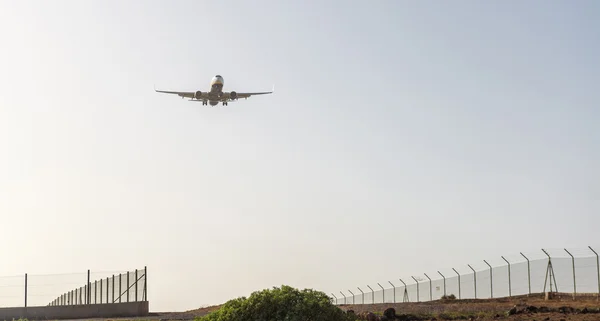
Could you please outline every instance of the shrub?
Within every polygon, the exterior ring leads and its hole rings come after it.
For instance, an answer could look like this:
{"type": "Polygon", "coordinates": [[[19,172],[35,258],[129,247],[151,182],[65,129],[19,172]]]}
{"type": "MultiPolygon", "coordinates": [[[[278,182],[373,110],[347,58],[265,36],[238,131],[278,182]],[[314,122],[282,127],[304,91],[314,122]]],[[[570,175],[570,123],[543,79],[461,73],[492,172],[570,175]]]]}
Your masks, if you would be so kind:
{"type": "Polygon", "coordinates": [[[309,289],[299,290],[285,285],[280,288],[266,289],[261,291],[253,292],[248,298],[244,297],[231,300],[227,302],[217,310],[203,317],[196,319],[198,321],[303,321],[307,320],[316,321],[354,321],[352,317],[331,303],[330,298],[322,292],[316,291],[309,289]]]}
{"type": "Polygon", "coordinates": [[[451,295],[446,295],[442,296],[442,298],[440,299],[445,300],[455,300],[456,298],[457,297],[453,294],[449,294],[451,295]]]}

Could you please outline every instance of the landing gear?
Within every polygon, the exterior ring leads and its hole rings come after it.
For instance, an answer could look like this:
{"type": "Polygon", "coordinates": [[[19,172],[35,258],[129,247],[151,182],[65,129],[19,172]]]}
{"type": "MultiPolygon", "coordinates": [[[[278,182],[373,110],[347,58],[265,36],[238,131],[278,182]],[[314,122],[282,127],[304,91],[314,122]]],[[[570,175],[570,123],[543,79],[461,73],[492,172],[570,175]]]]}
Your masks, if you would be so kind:
{"type": "Polygon", "coordinates": [[[202,105],[207,105],[207,101],[205,100],[203,100],[202,103],[202,105]]]}
{"type": "Polygon", "coordinates": [[[227,106],[228,104],[228,102],[222,102],[223,107],[224,106],[227,106]]]}

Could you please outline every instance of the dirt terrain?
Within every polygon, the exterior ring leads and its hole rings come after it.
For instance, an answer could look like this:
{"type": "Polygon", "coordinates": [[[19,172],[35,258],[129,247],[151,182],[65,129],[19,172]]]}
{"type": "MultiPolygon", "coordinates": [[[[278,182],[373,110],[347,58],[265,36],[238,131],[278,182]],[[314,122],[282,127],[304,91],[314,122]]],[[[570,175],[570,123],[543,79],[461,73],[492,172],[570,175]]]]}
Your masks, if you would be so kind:
{"type": "MultiPolygon", "coordinates": [[[[600,321],[600,304],[597,295],[578,296],[574,301],[572,294],[561,294],[550,300],[545,300],[542,294],[537,295],[495,299],[433,301],[417,303],[400,303],[357,305],[343,305],[339,307],[345,311],[352,310],[357,315],[358,319],[373,321],[380,320],[385,310],[392,307],[395,311],[396,320],[483,320],[559,321],[564,320],[581,321],[585,320],[592,321],[596,320],[600,321]],[[371,312],[376,316],[367,317],[367,312],[371,312]]],[[[382,320],[395,320],[389,318],[382,320]]]]}
{"type": "MultiPolygon", "coordinates": [[[[381,321],[385,310],[392,307],[395,311],[396,320],[434,320],[438,321],[445,320],[475,320],[539,321],[600,321],[600,303],[596,294],[578,296],[574,301],[571,294],[561,294],[550,300],[545,300],[543,294],[537,294],[530,297],[522,296],[510,298],[488,299],[473,299],[421,302],[354,305],[344,305],[338,306],[345,311],[353,310],[358,319],[373,321],[381,321]],[[372,312],[371,317],[367,317],[367,312],[372,312]],[[513,314],[509,313],[512,309],[513,314]]],[[[192,320],[197,317],[205,315],[221,307],[217,305],[183,312],[156,312],[147,317],[137,318],[126,318],[130,320],[135,319],[164,321],[173,320],[192,320]]]]}

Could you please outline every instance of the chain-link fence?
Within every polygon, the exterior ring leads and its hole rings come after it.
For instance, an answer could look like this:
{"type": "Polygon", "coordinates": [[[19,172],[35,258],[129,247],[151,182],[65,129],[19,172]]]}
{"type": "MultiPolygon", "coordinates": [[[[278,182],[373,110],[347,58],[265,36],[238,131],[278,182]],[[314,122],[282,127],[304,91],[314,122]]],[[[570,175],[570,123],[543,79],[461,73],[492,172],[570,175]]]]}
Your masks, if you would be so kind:
{"type": "Polygon", "coordinates": [[[548,292],[570,293],[574,299],[579,296],[595,296],[600,299],[600,261],[597,251],[591,247],[574,249],[543,249],[538,252],[522,253],[486,260],[456,268],[449,268],[391,280],[373,285],[360,286],[332,293],[331,298],[335,304],[361,304],[430,301],[453,295],[457,299],[482,299],[517,296],[548,292]]]}
{"type": "Polygon", "coordinates": [[[79,273],[72,273],[39,275],[25,274],[17,276],[10,276],[0,277],[0,308],[13,307],[26,307],[56,305],[100,304],[124,302],[147,301],[147,268],[131,271],[86,271],[79,273]]]}

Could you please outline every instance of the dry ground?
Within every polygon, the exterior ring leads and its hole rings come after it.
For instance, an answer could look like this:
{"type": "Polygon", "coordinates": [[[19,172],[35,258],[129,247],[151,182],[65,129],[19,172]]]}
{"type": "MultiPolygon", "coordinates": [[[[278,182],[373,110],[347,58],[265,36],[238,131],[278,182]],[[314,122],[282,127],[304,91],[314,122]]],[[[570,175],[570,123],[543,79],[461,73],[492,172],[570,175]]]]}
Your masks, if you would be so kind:
{"type": "Polygon", "coordinates": [[[553,320],[558,321],[565,320],[580,321],[585,320],[592,321],[596,320],[600,321],[600,313],[581,313],[577,311],[586,308],[591,311],[599,311],[600,303],[596,295],[581,296],[573,300],[572,295],[562,294],[552,300],[545,300],[542,294],[537,295],[495,299],[463,300],[436,301],[416,303],[400,303],[357,305],[343,305],[339,307],[345,311],[352,310],[357,314],[364,312],[373,312],[380,315],[387,308],[392,307],[396,310],[396,314],[428,315],[430,321],[434,318],[438,320],[451,319],[496,320],[549,321],[553,320]],[[539,312],[531,313],[525,312],[508,316],[507,312],[517,305],[517,310],[522,311],[529,306],[538,308],[545,307],[552,311],[562,309],[563,312],[556,311],[550,312],[539,312]]]}

